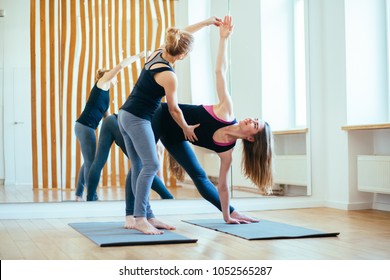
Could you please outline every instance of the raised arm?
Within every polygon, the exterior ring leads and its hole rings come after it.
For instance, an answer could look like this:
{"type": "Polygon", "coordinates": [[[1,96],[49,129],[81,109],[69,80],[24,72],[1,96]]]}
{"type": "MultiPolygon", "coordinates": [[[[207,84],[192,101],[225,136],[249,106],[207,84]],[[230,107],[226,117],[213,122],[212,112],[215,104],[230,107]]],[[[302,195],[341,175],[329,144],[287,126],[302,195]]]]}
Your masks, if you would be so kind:
{"type": "Polygon", "coordinates": [[[188,26],[184,28],[184,30],[190,33],[194,33],[205,27],[212,25],[219,26],[222,24],[222,20],[214,16],[211,17],[202,21],[188,26]]]}
{"type": "Polygon", "coordinates": [[[227,77],[228,61],[227,56],[228,40],[233,30],[233,25],[231,16],[225,16],[223,22],[220,26],[220,38],[217,56],[215,73],[216,71],[216,88],[219,102],[216,109],[220,112],[220,116],[223,116],[227,119],[231,119],[233,116],[233,106],[232,102],[227,86],[227,77]]]}
{"type": "Polygon", "coordinates": [[[132,63],[145,56],[145,52],[141,52],[141,53],[128,57],[124,59],[117,65],[113,68],[111,69],[107,72],[105,74],[99,81],[100,85],[104,85],[107,86],[104,84],[108,83],[108,88],[109,86],[109,82],[124,68],[132,64],[132,63]]]}
{"type": "MultiPolygon", "coordinates": [[[[192,34],[196,32],[205,27],[212,25],[219,26],[222,24],[222,20],[214,16],[194,24],[189,25],[182,29],[183,30],[192,34]]],[[[157,49],[161,49],[165,47],[165,43],[164,43],[157,49]]]]}

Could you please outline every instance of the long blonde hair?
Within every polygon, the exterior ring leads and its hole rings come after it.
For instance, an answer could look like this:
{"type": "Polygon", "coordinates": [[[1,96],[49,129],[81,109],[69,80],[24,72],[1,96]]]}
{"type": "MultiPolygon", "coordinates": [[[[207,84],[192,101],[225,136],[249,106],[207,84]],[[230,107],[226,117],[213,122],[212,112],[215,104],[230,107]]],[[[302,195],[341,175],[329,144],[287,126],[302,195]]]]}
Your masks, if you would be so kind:
{"type": "Polygon", "coordinates": [[[190,33],[186,31],[173,27],[171,27],[167,29],[166,34],[165,49],[168,54],[174,56],[185,54],[192,50],[193,45],[194,41],[194,36],[190,33]]]}
{"type": "Polygon", "coordinates": [[[251,180],[264,194],[272,194],[273,176],[273,137],[271,129],[268,123],[265,121],[264,129],[258,133],[254,137],[254,141],[252,142],[243,139],[242,162],[242,168],[245,176],[251,180]]]}
{"type": "Polygon", "coordinates": [[[173,176],[179,181],[183,182],[185,178],[185,172],[184,168],[180,165],[178,163],[168,152],[168,167],[171,175],[175,175],[173,176]]]}

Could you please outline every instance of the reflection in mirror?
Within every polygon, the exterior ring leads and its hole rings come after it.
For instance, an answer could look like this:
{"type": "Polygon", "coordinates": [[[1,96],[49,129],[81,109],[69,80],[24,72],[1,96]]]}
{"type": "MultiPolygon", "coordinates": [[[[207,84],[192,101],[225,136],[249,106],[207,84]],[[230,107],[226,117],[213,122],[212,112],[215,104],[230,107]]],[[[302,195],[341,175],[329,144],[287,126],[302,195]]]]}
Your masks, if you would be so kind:
{"type": "MultiPolygon", "coordinates": [[[[86,1],[31,1],[29,6],[24,5],[23,0],[3,0],[6,16],[0,19],[1,47],[5,50],[0,53],[2,78],[2,102],[1,112],[4,117],[4,149],[0,150],[5,155],[0,167],[0,178],[7,187],[2,187],[2,201],[17,202],[31,202],[73,200],[79,170],[82,164],[80,150],[74,135],[74,123],[84,106],[93,83],[96,70],[100,68],[110,68],[125,57],[146,50],[151,50],[162,44],[166,27],[170,25],[181,27],[213,15],[224,15],[227,9],[227,1],[154,0],[136,1],[125,0],[111,1],[100,0],[86,1]]],[[[207,102],[215,97],[202,96],[202,92],[214,92],[213,65],[215,59],[217,35],[210,28],[196,34],[196,47],[190,58],[176,64],[179,81],[179,102],[186,103],[207,102]]],[[[101,199],[123,199],[125,176],[130,165],[127,159],[114,144],[100,180],[99,195],[101,199]]],[[[111,100],[110,113],[115,113],[128,95],[138,76],[144,60],[142,60],[120,74],[118,85],[110,91],[111,100]]],[[[180,183],[165,172],[165,181],[170,189],[175,188],[176,198],[192,198],[198,196],[195,188],[181,194],[188,182],[180,183]]],[[[202,163],[208,159],[203,157],[202,151],[198,151],[202,163]]]]}
{"type": "MultiPolygon", "coordinates": [[[[145,14],[150,10],[145,1],[126,1],[74,1],[66,2],[67,7],[61,7],[62,19],[69,21],[64,23],[61,31],[63,43],[61,47],[63,62],[64,81],[62,85],[62,104],[63,112],[62,117],[63,129],[62,139],[64,144],[62,150],[63,200],[75,200],[75,190],[79,183],[82,190],[86,182],[84,176],[79,176],[79,171],[82,166],[82,158],[79,144],[74,133],[74,124],[84,108],[86,101],[93,86],[97,69],[111,69],[125,58],[143,51],[154,43],[150,40],[146,41],[146,25],[145,14]]],[[[117,146],[113,144],[101,177],[98,195],[101,199],[123,199],[126,173],[130,165],[128,159],[117,146]]],[[[118,84],[110,89],[110,104],[109,111],[115,115],[131,90],[140,72],[144,58],[124,69],[118,75],[118,84]]],[[[98,139],[102,121],[96,132],[98,139]]],[[[87,191],[85,188],[84,193],[84,200],[87,191]]]]}
{"type": "MultiPolygon", "coordinates": [[[[308,1],[302,0],[278,0],[250,1],[244,6],[237,0],[230,0],[230,10],[235,22],[235,32],[232,37],[231,48],[231,59],[232,95],[237,119],[242,119],[248,117],[258,117],[268,122],[273,130],[274,140],[274,178],[273,195],[287,196],[304,195],[310,194],[310,139],[307,127],[308,112],[306,102],[307,93],[306,64],[307,50],[306,46],[307,22],[306,14],[308,1]]],[[[252,197],[263,196],[253,184],[242,175],[240,157],[241,145],[235,149],[232,172],[233,197],[252,197]]]]}
{"type": "MultiPolygon", "coordinates": [[[[2,189],[0,200],[6,202],[46,202],[70,199],[75,187],[76,171],[80,166],[80,152],[75,143],[73,127],[75,119],[80,112],[89,92],[97,68],[110,67],[123,57],[145,48],[145,23],[144,19],[145,3],[141,1],[56,1],[47,0],[30,2],[30,6],[26,6],[23,0],[6,0],[1,2],[6,16],[0,19],[0,35],[7,40],[1,40],[1,47],[5,49],[0,54],[4,67],[1,71],[7,77],[4,86],[8,94],[4,96],[1,114],[6,116],[4,123],[4,134],[8,136],[4,146],[4,167],[0,165],[5,185],[2,189]]],[[[122,83],[110,94],[113,101],[111,111],[115,110],[126,92],[130,92],[130,87],[137,76],[141,61],[121,77],[122,83]]],[[[124,175],[118,179],[117,169],[121,170],[126,163],[116,151],[111,157],[110,172],[111,178],[106,174],[102,179],[123,182],[124,175]]],[[[120,192],[120,188],[112,188],[114,193],[120,192]]]]}

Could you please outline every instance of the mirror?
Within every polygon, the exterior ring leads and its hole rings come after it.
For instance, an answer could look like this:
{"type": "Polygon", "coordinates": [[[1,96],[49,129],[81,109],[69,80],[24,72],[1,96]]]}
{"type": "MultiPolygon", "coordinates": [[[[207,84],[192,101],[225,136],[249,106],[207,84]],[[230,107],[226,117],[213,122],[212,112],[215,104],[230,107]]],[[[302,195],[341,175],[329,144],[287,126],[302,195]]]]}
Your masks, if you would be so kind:
{"type": "MultiPolygon", "coordinates": [[[[291,12],[293,5],[303,5],[304,9],[297,9],[305,15],[308,1],[300,0],[259,1],[251,0],[244,6],[237,0],[198,1],[190,0],[153,0],[135,1],[126,0],[110,1],[104,0],[63,2],[57,1],[32,1],[30,6],[23,5],[23,0],[3,0],[4,17],[0,17],[0,55],[0,112],[4,119],[0,126],[2,133],[8,136],[0,139],[0,173],[0,178],[5,178],[2,183],[0,202],[50,202],[74,200],[74,195],[77,173],[82,161],[74,134],[74,121],[80,113],[92,85],[95,69],[116,63],[125,56],[158,46],[163,40],[165,28],[169,25],[182,27],[212,15],[221,16],[229,12],[234,18],[235,28],[230,45],[230,61],[229,84],[235,105],[236,119],[259,115],[270,123],[274,131],[275,153],[279,156],[287,156],[285,163],[276,161],[276,172],[282,166],[287,164],[287,170],[294,170],[288,167],[289,156],[297,156],[300,168],[306,172],[306,184],[281,177],[273,194],[280,195],[310,195],[310,133],[307,129],[309,116],[305,101],[295,105],[293,113],[289,102],[306,96],[307,82],[296,83],[294,99],[286,99],[286,105],[278,101],[278,111],[268,92],[287,92],[282,88],[273,89],[273,73],[282,70],[270,68],[267,63],[273,46],[267,43],[277,44],[279,39],[267,34],[271,8],[289,7],[291,12]],[[259,19],[259,28],[254,28],[253,19],[259,19]],[[305,112],[305,116],[296,116],[295,112],[305,112]],[[255,94],[253,88],[258,88],[262,95],[255,94]],[[294,123],[285,123],[285,119],[294,119],[294,123]],[[46,21],[41,21],[41,14],[46,14],[46,21]],[[254,34],[248,37],[248,29],[254,34]]],[[[179,103],[213,103],[215,97],[207,94],[214,91],[214,68],[218,39],[217,29],[209,28],[195,33],[196,45],[189,58],[177,63],[176,69],[179,79],[179,103]],[[198,84],[199,76],[204,82],[198,84]]],[[[103,171],[99,189],[99,200],[115,200],[124,198],[124,177],[130,164],[119,148],[113,145],[107,164],[103,171]]],[[[118,87],[111,91],[111,112],[116,113],[130,91],[142,67],[143,59],[120,74],[118,87]]],[[[252,184],[241,175],[240,143],[235,150],[232,173],[233,197],[245,197],[262,196],[252,184]]],[[[200,197],[190,179],[186,178],[184,183],[176,181],[165,172],[165,182],[176,199],[195,198],[200,197]]],[[[217,180],[218,168],[216,155],[200,148],[194,147],[195,152],[212,181],[217,180]]],[[[286,52],[285,60],[299,59],[301,54],[286,52]]],[[[285,23],[294,19],[286,13],[283,19],[285,23]]],[[[151,198],[159,199],[155,192],[151,198]]],[[[304,37],[305,32],[295,32],[304,37]]],[[[308,28],[305,20],[303,29],[308,28]]],[[[274,49],[281,52],[287,49],[274,49]]],[[[290,63],[288,68],[295,66],[290,63]]]]}
{"type": "MultiPolygon", "coordinates": [[[[1,41],[0,48],[5,49],[1,53],[0,58],[4,67],[0,69],[1,79],[1,114],[5,116],[0,128],[7,136],[1,146],[0,155],[5,159],[0,166],[0,178],[6,178],[1,193],[5,194],[0,202],[40,202],[73,200],[78,173],[82,160],[74,134],[74,122],[81,112],[92,86],[96,68],[111,67],[123,57],[147,49],[154,49],[162,43],[166,27],[172,25],[182,27],[213,14],[225,14],[227,10],[227,0],[214,1],[160,0],[132,1],[128,0],[110,1],[104,0],[82,1],[32,1],[30,6],[23,5],[22,0],[5,0],[0,8],[5,10],[5,17],[0,18],[0,35],[6,39],[1,41]],[[30,101],[18,106],[18,98],[30,101]]],[[[103,173],[99,189],[103,191],[100,196],[100,200],[110,200],[123,199],[125,174],[130,164],[114,144],[103,173]]],[[[112,103],[110,107],[112,114],[116,112],[129,93],[142,67],[143,59],[121,73],[118,86],[110,92],[112,103]]],[[[177,63],[177,70],[182,91],[179,95],[180,102],[191,103],[197,101],[189,93],[195,85],[190,83],[189,71],[196,67],[197,58],[193,57],[177,63]]],[[[215,37],[210,29],[195,34],[197,43],[205,53],[200,52],[209,64],[214,60],[209,38],[215,37]],[[207,44],[200,43],[206,37],[207,44]]],[[[177,184],[176,198],[192,198],[198,195],[194,188],[187,192],[182,184],[177,184]]],[[[210,75],[203,74],[212,81],[212,65],[206,65],[210,75]]],[[[169,185],[174,181],[165,177],[169,185]]]]}

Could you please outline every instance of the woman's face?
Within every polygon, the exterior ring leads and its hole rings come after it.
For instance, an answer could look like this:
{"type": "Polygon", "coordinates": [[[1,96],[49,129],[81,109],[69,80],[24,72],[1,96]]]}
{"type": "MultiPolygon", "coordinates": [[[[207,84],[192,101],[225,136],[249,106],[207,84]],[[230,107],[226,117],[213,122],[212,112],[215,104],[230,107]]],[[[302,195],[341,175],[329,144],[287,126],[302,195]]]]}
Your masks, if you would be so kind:
{"type": "Polygon", "coordinates": [[[256,118],[247,118],[245,119],[240,121],[239,124],[239,125],[243,131],[247,132],[248,134],[252,136],[256,134],[264,129],[265,123],[263,120],[259,120],[256,118]]]}

